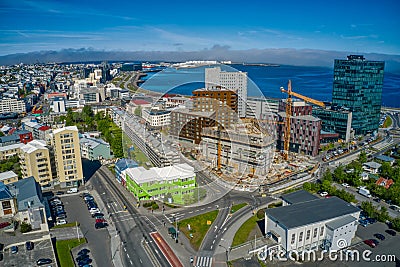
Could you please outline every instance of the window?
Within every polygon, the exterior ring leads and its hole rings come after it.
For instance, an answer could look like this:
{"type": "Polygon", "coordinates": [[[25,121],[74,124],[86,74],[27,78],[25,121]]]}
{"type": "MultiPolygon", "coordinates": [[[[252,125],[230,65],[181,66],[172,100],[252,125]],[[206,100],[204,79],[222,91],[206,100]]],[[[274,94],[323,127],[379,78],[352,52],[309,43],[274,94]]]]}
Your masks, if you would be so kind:
{"type": "Polygon", "coordinates": [[[321,226],[320,235],[321,236],[323,236],[324,230],[324,226],[321,226]]]}
{"type": "Polygon", "coordinates": [[[317,237],[317,233],[318,229],[316,228],[314,229],[313,238],[316,238],[317,237]]]}
{"type": "Polygon", "coordinates": [[[295,234],[292,234],[291,242],[292,246],[295,242],[295,234]]]}
{"type": "Polygon", "coordinates": [[[302,242],[303,238],[303,232],[300,232],[299,237],[299,242],[302,242]]]}
{"type": "Polygon", "coordinates": [[[310,238],[311,230],[307,230],[306,240],[309,240],[310,238]]]}

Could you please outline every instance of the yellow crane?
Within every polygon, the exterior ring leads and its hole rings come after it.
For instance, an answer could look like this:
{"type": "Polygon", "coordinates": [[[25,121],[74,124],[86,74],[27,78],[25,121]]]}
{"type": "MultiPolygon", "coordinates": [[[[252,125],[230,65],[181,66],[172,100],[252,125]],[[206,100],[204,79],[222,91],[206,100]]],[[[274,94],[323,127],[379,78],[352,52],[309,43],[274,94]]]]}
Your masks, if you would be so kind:
{"type": "Polygon", "coordinates": [[[285,134],[284,139],[284,156],[285,160],[288,160],[289,151],[290,139],[290,122],[292,111],[292,96],[301,99],[305,101],[322,107],[325,108],[325,104],[321,101],[319,101],[292,91],[291,84],[291,80],[289,80],[288,83],[288,89],[286,90],[282,87],[280,88],[282,93],[287,93],[288,97],[286,103],[286,122],[284,134],[285,134]]]}

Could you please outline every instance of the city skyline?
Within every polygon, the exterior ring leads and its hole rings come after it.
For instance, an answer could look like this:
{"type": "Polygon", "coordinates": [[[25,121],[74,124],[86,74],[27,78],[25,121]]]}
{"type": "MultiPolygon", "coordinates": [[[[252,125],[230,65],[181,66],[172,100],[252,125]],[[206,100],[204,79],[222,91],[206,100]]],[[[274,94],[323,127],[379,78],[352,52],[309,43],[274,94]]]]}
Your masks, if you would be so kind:
{"type": "Polygon", "coordinates": [[[0,5],[2,20],[0,43],[0,55],[47,50],[90,48],[97,50],[116,51],[201,51],[218,47],[235,50],[279,48],[310,49],[359,52],[366,53],[400,54],[399,37],[396,30],[400,25],[396,12],[398,5],[395,1],[386,0],[377,5],[371,1],[344,1],[326,2],[322,8],[313,1],[304,1],[262,2],[251,4],[235,1],[226,1],[194,3],[155,1],[145,6],[135,2],[121,1],[115,5],[105,1],[97,1],[96,5],[80,1],[57,2],[51,1],[3,1],[0,5]]]}

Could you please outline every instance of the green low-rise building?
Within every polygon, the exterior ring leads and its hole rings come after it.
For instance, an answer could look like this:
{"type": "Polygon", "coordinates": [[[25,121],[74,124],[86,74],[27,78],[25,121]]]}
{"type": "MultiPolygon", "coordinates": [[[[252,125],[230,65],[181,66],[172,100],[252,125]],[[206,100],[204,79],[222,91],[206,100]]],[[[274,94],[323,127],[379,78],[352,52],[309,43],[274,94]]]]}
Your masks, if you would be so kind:
{"type": "Polygon", "coordinates": [[[196,188],[196,184],[194,168],[185,163],[161,168],[155,167],[148,170],[143,167],[129,168],[123,171],[126,176],[126,185],[128,190],[131,191],[137,200],[158,200],[180,204],[186,204],[190,202],[194,195],[194,189],[196,188]]]}

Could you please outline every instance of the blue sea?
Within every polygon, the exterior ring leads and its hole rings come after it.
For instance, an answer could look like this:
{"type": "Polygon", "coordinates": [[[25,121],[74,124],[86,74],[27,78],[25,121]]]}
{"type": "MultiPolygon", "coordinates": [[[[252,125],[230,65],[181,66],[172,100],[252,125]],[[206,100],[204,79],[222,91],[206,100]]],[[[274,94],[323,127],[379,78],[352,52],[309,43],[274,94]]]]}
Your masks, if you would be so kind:
{"type": "MultiPolygon", "coordinates": [[[[221,69],[229,71],[242,71],[248,73],[248,96],[261,96],[277,98],[286,98],[285,94],[280,92],[280,87],[287,88],[288,80],[292,80],[292,90],[299,93],[321,101],[331,101],[332,97],[333,69],[324,67],[312,67],[281,65],[279,67],[267,66],[259,66],[236,64],[230,65],[221,65],[221,69]]],[[[199,67],[197,68],[189,68],[179,69],[169,68],[157,73],[150,73],[141,79],[146,81],[140,86],[145,89],[159,92],[191,95],[193,90],[204,87],[204,69],[207,67],[199,67]]],[[[383,89],[382,102],[383,106],[400,108],[400,74],[385,72],[383,89]]]]}

